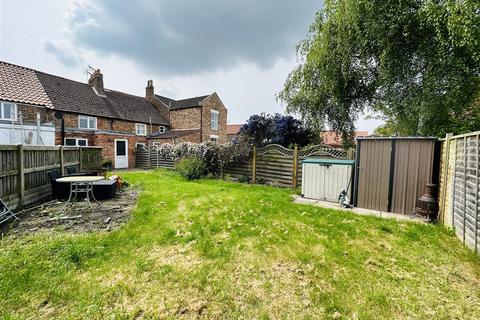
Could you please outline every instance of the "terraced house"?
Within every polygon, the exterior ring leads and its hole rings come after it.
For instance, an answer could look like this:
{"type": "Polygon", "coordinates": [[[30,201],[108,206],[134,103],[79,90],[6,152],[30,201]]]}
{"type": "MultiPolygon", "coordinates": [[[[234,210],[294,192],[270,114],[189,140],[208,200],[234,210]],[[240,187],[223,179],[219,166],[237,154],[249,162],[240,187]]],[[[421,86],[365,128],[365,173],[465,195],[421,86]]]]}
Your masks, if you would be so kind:
{"type": "Polygon", "coordinates": [[[141,97],[105,88],[102,74],[98,68],[91,75],[87,84],[24,67],[0,61],[0,144],[22,143],[27,144],[81,146],[103,146],[103,156],[112,160],[115,168],[135,167],[134,152],[138,145],[170,143],[215,141],[221,143],[226,142],[227,110],[217,93],[180,100],[176,100],[155,94],[152,80],[147,81],[145,96],[141,97]]]}

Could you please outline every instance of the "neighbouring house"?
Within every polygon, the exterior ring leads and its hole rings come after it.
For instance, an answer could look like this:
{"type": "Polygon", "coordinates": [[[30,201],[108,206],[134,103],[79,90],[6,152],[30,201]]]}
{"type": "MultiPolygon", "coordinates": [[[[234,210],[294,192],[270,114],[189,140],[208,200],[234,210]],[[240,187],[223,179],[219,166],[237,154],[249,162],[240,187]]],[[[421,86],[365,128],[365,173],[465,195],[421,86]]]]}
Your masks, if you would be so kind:
{"type": "Polygon", "coordinates": [[[0,144],[16,143],[50,145],[85,146],[102,146],[104,158],[112,159],[115,168],[135,167],[135,150],[138,145],[146,145],[150,143],[167,143],[214,141],[222,143],[226,141],[227,110],[216,93],[206,96],[177,100],[155,95],[152,80],[147,81],[145,98],[105,88],[103,82],[103,74],[97,69],[91,75],[87,84],[20,66],[0,61],[0,129],[0,144]]]}
{"type": "MultiPolygon", "coordinates": [[[[342,139],[341,135],[338,134],[333,131],[329,130],[330,131],[324,131],[320,133],[321,138],[323,142],[323,144],[336,148],[338,148],[342,147],[343,140],[342,139]]],[[[369,135],[368,131],[356,131],[355,134],[355,138],[360,137],[365,137],[369,135]]]]}
{"type": "Polygon", "coordinates": [[[227,125],[227,130],[226,132],[228,141],[231,141],[240,134],[240,130],[243,126],[243,124],[234,124],[230,125],[227,125]]]}

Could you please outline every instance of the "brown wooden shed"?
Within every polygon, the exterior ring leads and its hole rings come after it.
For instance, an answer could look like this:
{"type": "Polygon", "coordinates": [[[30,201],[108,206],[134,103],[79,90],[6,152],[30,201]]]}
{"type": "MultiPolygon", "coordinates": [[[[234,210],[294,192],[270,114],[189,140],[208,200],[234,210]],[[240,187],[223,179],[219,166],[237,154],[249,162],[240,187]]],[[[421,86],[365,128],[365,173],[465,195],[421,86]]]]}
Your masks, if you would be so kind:
{"type": "Polygon", "coordinates": [[[438,138],[426,137],[358,137],[357,143],[354,192],[353,202],[356,207],[403,214],[414,214],[416,201],[424,192],[426,183],[438,183],[438,168],[440,159],[440,146],[438,138]]]}

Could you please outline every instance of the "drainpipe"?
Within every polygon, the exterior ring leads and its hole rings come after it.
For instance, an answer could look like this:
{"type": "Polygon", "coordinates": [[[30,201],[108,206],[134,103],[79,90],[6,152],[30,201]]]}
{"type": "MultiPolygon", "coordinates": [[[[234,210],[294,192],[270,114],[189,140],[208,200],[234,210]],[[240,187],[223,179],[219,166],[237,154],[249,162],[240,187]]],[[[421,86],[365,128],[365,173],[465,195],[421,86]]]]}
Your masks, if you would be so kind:
{"type": "Polygon", "coordinates": [[[203,106],[200,107],[200,113],[201,111],[200,116],[200,143],[204,142],[203,141],[203,133],[202,135],[203,127],[203,106]]]}

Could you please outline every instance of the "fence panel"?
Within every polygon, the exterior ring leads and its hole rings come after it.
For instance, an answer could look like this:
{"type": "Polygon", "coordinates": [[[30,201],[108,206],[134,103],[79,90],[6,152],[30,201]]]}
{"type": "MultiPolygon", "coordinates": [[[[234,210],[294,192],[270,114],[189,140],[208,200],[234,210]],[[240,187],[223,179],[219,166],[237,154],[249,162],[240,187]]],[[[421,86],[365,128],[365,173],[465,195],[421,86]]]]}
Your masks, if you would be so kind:
{"type": "Polygon", "coordinates": [[[78,170],[83,166],[84,169],[95,169],[101,166],[101,154],[102,148],[96,147],[72,147],[54,146],[0,145],[0,197],[12,208],[20,207],[39,200],[48,196],[51,192],[48,171],[55,169],[63,169],[70,166],[75,166],[78,170]]]}
{"type": "Polygon", "coordinates": [[[439,206],[439,219],[443,225],[454,228],[456,236],[461,239],[464,244],[478,253],[480,253],[480,224],[479,213],[480,209],[479,178],[480,156],[480,132],[474,132],[472,133],[455,136],[447,135],[442,145],[442,168],[440,173],[439,206]]]}
{"type": "Polygon", "coordinates": [[[165,158],[160,155],[158,151],[158,147],[156,146],[149,147],[141,145],[139,145],[136,150],[135,157],[135,162],[137,168],[147,169],[162,168],[174,169],[174,160],[171,158],[165,158]]]}

